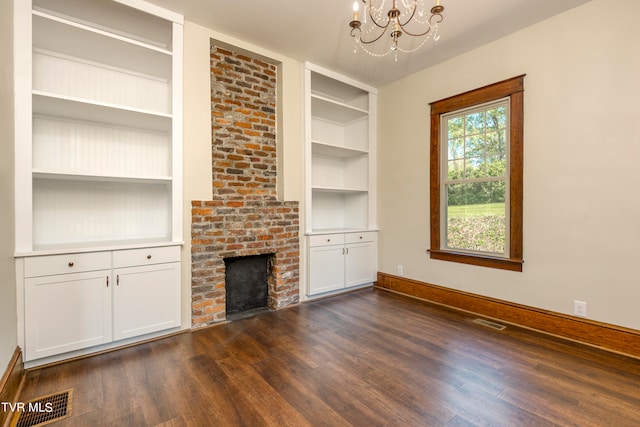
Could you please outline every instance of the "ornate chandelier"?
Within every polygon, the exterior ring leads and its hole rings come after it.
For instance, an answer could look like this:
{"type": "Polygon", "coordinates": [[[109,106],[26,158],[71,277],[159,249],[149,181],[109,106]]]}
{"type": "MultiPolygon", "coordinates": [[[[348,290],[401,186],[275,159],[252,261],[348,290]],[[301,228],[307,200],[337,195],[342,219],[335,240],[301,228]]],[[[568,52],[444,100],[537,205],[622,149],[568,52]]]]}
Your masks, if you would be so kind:
{"type": "Polygon", "coordinates": [[[358,18],[359,1],[356,0],[353,5],[353,19],[349,24],[351,29],[350,34],[355,40],[354,53],[358,46],[371,55],[381,57],[393,53],[397,56],[398,51],[407,53],[415,51],[422,47],[431,37],[435,41],[439,40],[438,29],[438,24],[443,21],[443,15],[444,7],[440,5],[440,0],[436,0],[436,4],[429,10],[425,4],[425,0],[392,0],[390,9],[386,10],[386,0],[360,0],[364,5],[364,16],[361,22],[358,18]],[[407,40],[400,40],[403,34],[412,37],[407,40]]]}

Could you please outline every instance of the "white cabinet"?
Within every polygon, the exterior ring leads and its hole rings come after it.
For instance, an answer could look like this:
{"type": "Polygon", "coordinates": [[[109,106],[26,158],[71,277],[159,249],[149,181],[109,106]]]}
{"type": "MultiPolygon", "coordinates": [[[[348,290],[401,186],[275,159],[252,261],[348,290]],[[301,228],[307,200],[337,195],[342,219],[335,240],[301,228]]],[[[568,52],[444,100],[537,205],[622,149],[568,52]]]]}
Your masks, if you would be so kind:
{"type": "Polygon", "coordinates": [[[115,277],[114,298],[114,340],[129,338],[166,329],[180,326],[180,272],[179,253],[176,247],[166,247],[153,250],[144,249],[114,252],[114,273],[115,277]]]}
{"type": "Polygon", "coordinates": [[[346,266],[345,279],[345,287],[350,287],[374,282],[377,277],[377,233],[372,232],[366,233],[352,233],[346,234],[345,255],[346,266]]]}
{"type": "Polygon", "coordinates": [[[312,296],[371,283],[376,280],[377,268],[377,232],[364,232],[362,233],[353,233],[318,235],[311,236],[309,240],[309,295],[312,296]]]}
{"type": "Polygon", "coordinates": [[[25,300],[29,303],[26,309],[25,360],[32,360],[111,342],[111,291],[109,287],[111,270],[99,270],[90,272],[27,278],[25,282],[25,300]]]}
{"type": "Polygon", "coordinates": [[[180,326],[180,247],[174,246],[120,251],[111,251],[30,257],[24,259],[25,321],[25,360],[29,361],[96,346],[180,326]]]}
{"type": "Polygon", "coordinates": [[[314,295],[369,283],[375,282],[377,249],[375,236],[376,224],[376,140],[375,136],[377,91],[373,88],[308,62],[305,67],[305,230],[308,237],[309,260],[307,295],[314,295]],[[360,238],[365,236],[367,241],[351,241],[360,238]]]}
{"type": "Polygon", "coordinates": [[[180,287],[175,285],[180,281],[180,264],[176,262],[167,264],[139,267],[132,267],[117,269],[113,272],[116,276],[116,285],[114,293],[114,340],[129,338],[174,327],[180,326],[180,287]]]}
{"type": "Polygon", "coordinates": [[[111,254],[107,252],[98,252],[90,254],[69,254],[40,257],[29,257],[24,260],[25,324],[25,360],[31,360],[107,343],[112,340],[111,307],[111,254]]]}
{"type": "Polygon", "coordinates": [[[336,235],[318,235],[310,237],[309,250],[309,295],[314,295],[345,288],[345,260],[344,235],[338,234],[336,235]]]}

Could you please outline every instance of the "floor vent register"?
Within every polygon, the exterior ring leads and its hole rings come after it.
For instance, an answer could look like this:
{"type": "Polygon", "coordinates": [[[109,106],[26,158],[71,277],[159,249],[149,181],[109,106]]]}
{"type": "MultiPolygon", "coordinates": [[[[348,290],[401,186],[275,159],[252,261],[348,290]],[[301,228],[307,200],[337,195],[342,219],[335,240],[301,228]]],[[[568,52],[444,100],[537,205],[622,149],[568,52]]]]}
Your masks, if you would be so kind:
{"type": "Polygon", "coordinates": [[[32,427],[41,426],[58,421],[69,416],[71,412],[72,394],[72,389],[66,391],[41,397],[25,403],[24,410],[17,412],[12,421],[9,427],[32,427]]]}
{"type": "Polygon", "coordinates": [[[506,326],[493,322],[484,319],[476,318],[478,319],[473,320],[473,322],[490,328],[498,330],[502,330],[506,329],[506,326]]]}

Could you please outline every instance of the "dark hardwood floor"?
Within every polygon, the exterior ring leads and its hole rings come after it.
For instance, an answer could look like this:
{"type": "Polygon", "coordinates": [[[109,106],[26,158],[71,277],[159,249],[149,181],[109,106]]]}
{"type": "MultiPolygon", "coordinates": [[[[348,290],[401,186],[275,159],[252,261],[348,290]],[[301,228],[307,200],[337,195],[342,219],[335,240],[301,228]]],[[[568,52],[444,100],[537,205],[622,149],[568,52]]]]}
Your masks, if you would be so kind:
{"type": "Polygon", "coordinates": [[[640,361],[512,327],[498,331],[473,323],[473,316],[378,290],[365,290],[228,323],[81,360],[29,372],[21,401],[73,388],[72,416],[53,425],[96,426],[545,426],[640,426],[640,361]]]}

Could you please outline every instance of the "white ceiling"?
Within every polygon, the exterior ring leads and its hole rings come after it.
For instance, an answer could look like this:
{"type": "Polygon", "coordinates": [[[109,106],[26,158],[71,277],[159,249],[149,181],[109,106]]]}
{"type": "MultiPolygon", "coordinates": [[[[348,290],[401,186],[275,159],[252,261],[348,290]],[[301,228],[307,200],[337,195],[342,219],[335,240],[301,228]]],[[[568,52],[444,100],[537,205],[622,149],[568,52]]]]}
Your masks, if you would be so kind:
{"type": "Polygon", "coordinates": [[[436,42],[430,41],[418,51],[408,54],[399,54],[397,63],[392,55],[382,58],[374,58],[359,50],[355,54],[353,40],[349,35],[348,24],[352,17],[352,0],[147,0],[150,2],[184,15],[186,20],[282,55],[301,61],[309,61],[378,87],[450,58],[584,3],[591,0],[441,0],[441,4],[445,7],[444,20],[440,25],[440,39],[436,42]]]}

